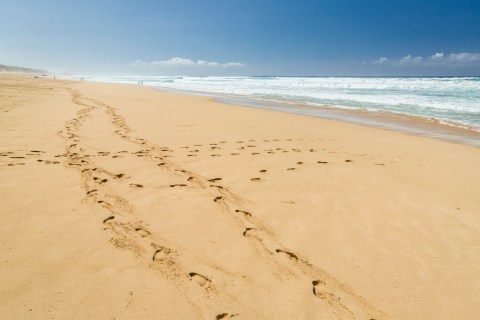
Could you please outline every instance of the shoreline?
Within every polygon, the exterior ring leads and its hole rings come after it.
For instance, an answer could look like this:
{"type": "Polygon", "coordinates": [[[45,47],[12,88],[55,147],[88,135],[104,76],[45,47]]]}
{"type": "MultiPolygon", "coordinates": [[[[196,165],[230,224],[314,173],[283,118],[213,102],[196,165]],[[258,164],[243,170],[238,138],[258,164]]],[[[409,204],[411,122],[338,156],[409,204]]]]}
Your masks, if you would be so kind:
{"type": "MultiPolygon", "coordinates": [[[[310,103],[291,102],[265,98],[256,98],[238,94],[225,94],[216,92],[193,89],[178,89],[150,83],[159,77],[148,77],[136,76],[135,79],[147,81],[147,86],[171,92],[214,97],[224,102],[240,105],[314,116],[360,124],[383,129],[394,130],[435,138],[457,143],[480,146],[480,125],[478,126],[458,121],[386,110],[372,110],[367,108],[316,104],[310,103]]],[[[376,79],[380,78],[391,79],[455,79],[459,80],[477,78],[476,76],[391,76],[373,76],[369,77],[361,76],[326,76],[322,77],[316,76],[296,76],[286,77],[268,76],[246,77],[247,78],[332,78],[341,78],[360,79],[367,78],[376,79]]],[[[132,81],[120,78],[122,80],[90,79],[96,81],[107,83],[113,83],[136,84],[132,81]]],[[[165,78],[182,78],[182,76],[165,78]]]]}
{"type": "Polygon", "coordinates": [[[364,125],[375,128],[391,130],[427,137],[439,139],[451,142],[480,147],[480,132],[472,128],[465,128],[467,125],[444,120],[387,111],[375,111],[363,109],[351,109],[332,106],[319,106],[304,104],[294,104],[272,100],[256,99],[240,95],[231,95],[191,90],[175,89],[159,86],[145,85],[161,91],[190,95],[212,97],[217,101],[230,104],[277,111],[289,113],[323,118],[364,125]]]}

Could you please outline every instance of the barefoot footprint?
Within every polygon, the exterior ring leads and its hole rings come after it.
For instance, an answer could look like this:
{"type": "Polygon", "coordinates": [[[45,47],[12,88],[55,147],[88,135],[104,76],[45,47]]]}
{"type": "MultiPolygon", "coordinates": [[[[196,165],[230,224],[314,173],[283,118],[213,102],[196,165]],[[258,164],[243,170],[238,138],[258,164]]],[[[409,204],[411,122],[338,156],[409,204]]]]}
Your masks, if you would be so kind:
{"type": "Polygon", "coordinates": [[[326,283],[324,281],[320,280],[314,280],[313,282],[312,280],[313,288],[313,294],[317,297],[321,299],[327,299],[329,300],[334,299],[334,295],[325,291],[325,287],[326,283]]]}
{"type": "Polygon", "coordinates": [[[190,272],[192,273],[189,273],[190,278],[197,283],[197,284],[206,289],[210,288],[211,284],[211,280],[204,276],[200,274],[194,272],[190,272]]]}
{"type": "Polygon", "coordinates": [[[170,255],[171,251],[170,249],[162,246],[160,246],[159,249],[157,249],[153,255],[152,260],[161,262],[167,260],[169,255],[170,255]]]}

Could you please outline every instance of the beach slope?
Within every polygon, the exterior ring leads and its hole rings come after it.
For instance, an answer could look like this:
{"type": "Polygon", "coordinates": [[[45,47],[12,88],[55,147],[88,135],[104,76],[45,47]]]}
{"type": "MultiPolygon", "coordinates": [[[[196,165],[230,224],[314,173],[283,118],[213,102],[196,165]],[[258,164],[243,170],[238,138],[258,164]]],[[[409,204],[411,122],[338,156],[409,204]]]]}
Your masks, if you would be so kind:
{"type": "Polygon", "coordinates": [[[0,74],[0,259],[0,313],[4,319],[431,319],[475,319],[480,309],[480,148],[336,121],[219,103],[210,98],[161,92],[141,86],[30,78],[0,74]]]}

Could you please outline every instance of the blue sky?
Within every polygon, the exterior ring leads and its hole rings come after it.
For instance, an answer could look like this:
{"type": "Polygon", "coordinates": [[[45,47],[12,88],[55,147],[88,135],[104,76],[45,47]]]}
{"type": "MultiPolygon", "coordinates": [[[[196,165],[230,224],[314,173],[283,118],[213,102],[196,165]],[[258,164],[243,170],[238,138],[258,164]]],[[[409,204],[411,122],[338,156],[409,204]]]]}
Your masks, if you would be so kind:
{"type": "Polygon", "coordinates": [[[332,0],[328,1],[248,0],[103,1],[1,0],[0,5],[0,64],[45,68],[49,70],[98,75],[104,74],[263,75],[480,75],[480,1],[462,0],[417,0],[390,1],[374,0],[332,0]]]}

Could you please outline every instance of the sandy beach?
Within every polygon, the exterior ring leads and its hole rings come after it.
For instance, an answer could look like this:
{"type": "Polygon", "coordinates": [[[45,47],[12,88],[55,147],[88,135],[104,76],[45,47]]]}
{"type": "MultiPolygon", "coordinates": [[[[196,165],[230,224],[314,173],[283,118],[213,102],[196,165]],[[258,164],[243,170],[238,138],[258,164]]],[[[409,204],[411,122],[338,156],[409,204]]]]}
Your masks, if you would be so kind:
{"type": "Polygon", "coordinates": [[[59,80],[0,74],[0,275],[0,314],[2,319],[428,319],[476,319],[480,311],[480,148],[476,147],[331,120],[221,103],[207,97],[162,92],[145,86],[59,80]]]}

